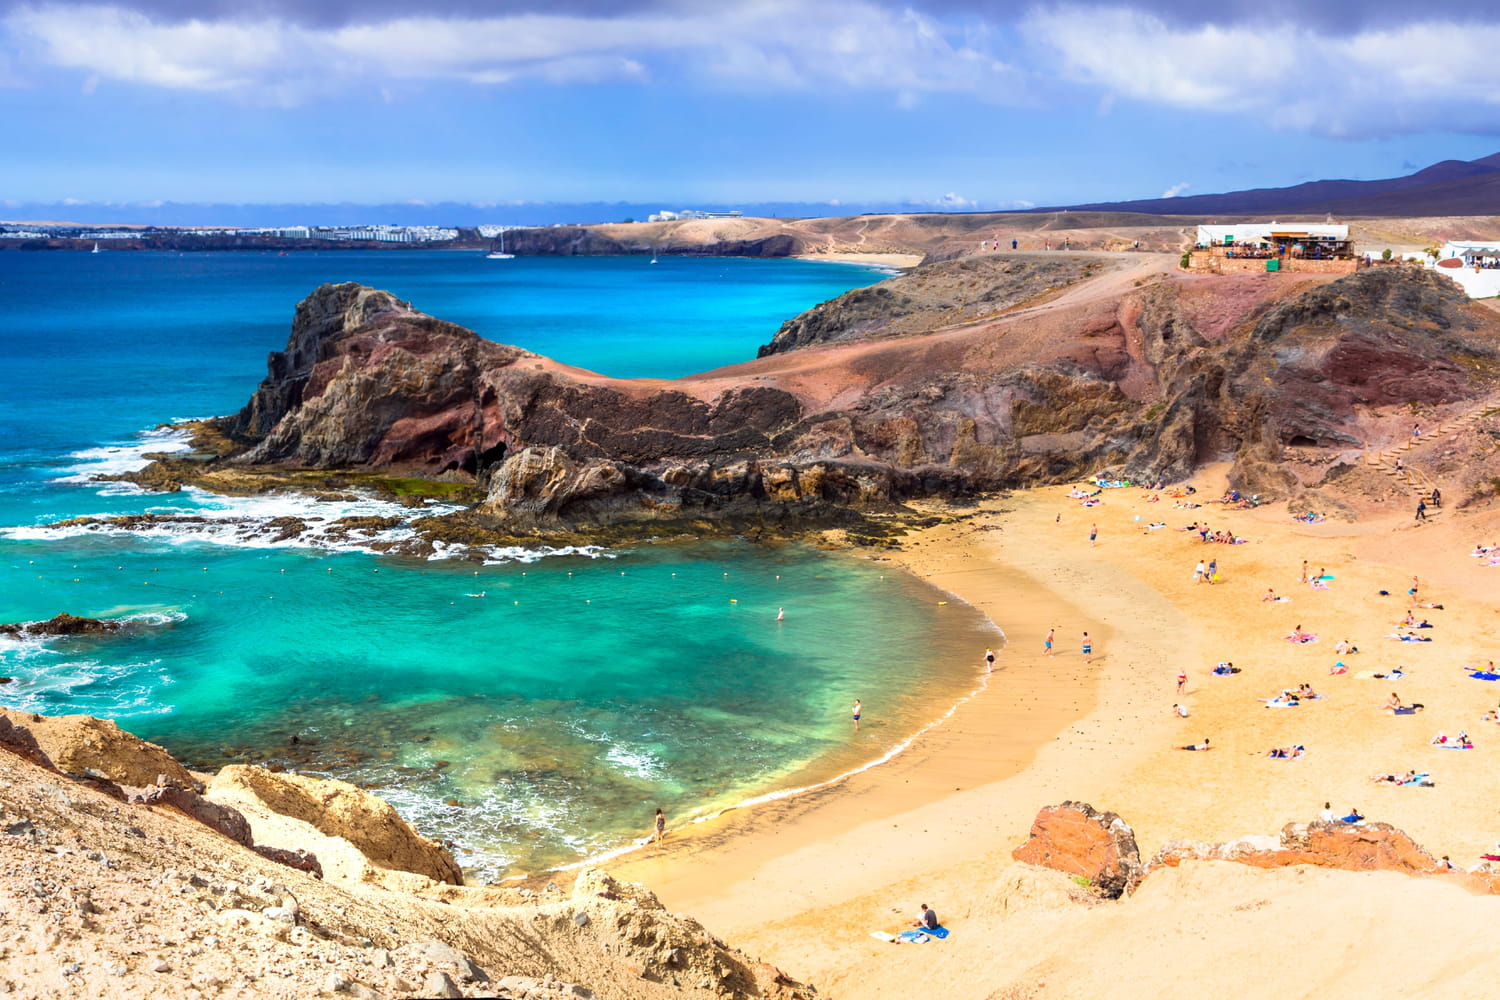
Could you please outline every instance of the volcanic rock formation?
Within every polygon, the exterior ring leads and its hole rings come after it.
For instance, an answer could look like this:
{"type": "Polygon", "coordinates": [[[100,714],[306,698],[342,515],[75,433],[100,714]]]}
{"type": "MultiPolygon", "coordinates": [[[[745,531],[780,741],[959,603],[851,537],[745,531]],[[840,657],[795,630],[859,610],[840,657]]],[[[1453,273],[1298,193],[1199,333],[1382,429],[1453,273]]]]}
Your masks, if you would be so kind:
{"type": "Polygon", "coordinates": [[[241,449],[231,460],[244,466],[377,469],[476,482],[488,493],[469,520],[518,532],[637,522],[742,528],[753,520],[806,524],[915,497],[1061,481],[1106,469],[1138,478],[1184,479],[1205,461],[1233,461],[1231,481],[1243,490],[1293,497],[1366,448],[1378,447],[1414,409],[1470,408],[1494,388],[1500,368],[1500,315],[1472,303],[1450,281],[1416,268],[1369,268],[1347,277],[1254,275],[1202,277],[1169,272],[1151,255],[1054,255],[979,257],[936,264],[825,304],[789,323],[757,361],[673,381],[612,379],[563,365],[419,313],[389,294],[351,284],[321,287],[300,304],[287,350],[271,356],[269,375],[246,407],[223,428],[241,449]],[[1316,451],[1304,470],[1286,465],[1287,448],[1316,451]]]}

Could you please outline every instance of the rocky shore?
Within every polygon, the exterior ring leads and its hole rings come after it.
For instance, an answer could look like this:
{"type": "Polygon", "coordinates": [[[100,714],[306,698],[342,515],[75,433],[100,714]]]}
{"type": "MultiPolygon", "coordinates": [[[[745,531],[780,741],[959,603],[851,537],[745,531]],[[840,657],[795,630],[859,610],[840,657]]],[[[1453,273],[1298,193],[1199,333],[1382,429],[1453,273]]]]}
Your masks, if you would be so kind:
{"type": "Polygon", "coordinates": [[[731,949],[693,920],[667,912],[649,891],[594,870],[514,888],[465,887],[458,867],[441,847],[415,833],[385,802],[346,784],[234,765],[213,776],[192,775],[162,750],[98,719],[0,712],[0,903],[7,915],[0,933],[0,990],[26,995],[269,997],[496,997],[537,1000],[703,995],[811,1000],[815,993],[774,967],[731,949]]]}

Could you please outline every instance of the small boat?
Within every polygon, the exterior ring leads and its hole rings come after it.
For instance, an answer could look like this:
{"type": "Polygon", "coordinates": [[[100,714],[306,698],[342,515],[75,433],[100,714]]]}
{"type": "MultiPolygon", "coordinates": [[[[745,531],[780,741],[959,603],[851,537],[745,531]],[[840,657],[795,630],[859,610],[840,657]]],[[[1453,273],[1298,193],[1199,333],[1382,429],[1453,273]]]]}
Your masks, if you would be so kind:
{"type": "Polygon", "coordinates": [[[499,236],[499,245],[498,249],[493,249],[485,255],[485,259],[514,259],[515,255],[505,252],[504,245],[504,230],[502,229],[499,236]]]}
{"type": "Polygon", "coordinates": [[[96,242],[93,247],[91,253],[96,254],[103,252],[100,247],[98,243],[96,242]]]}

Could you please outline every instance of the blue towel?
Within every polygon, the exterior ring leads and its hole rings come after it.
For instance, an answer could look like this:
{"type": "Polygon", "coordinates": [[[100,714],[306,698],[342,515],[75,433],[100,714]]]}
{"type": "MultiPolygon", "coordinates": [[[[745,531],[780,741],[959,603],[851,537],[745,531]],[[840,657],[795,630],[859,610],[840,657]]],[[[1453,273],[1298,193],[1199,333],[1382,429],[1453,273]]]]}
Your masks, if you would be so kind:
{"type": "Polygon", "coordinates": [[[896,935],[897,939],[902,942],[909,943],[925,943],[932,939],[927,934],[920,930],[913,929],[901,932],[896,935]]]}
{"type": "Polygon", "coordinates": [[[1487,681],[1493,681],[1500,680],[1500,674],[1480,671],[1469,673],[1469,678],[1487,681]]]}

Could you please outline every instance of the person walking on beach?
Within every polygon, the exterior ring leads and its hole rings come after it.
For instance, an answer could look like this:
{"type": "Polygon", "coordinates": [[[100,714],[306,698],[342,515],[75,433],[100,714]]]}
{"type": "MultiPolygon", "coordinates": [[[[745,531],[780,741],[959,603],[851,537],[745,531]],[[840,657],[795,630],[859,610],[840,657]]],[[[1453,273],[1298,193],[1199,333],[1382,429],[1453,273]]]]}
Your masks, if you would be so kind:
{"type": "Polygon", "coordinates": [[[653,841],[659,843],[664,839],[665,829],[665,817],[662,809],[658,807],[655,811],[653,841]]]}
{"type": "Polygon", "coordinates": [[[1055,628],[1050,628],[1044,639],[1044,648],[1046,656],[1053,656],[1053,645],[1055,633],[1055,628]]]}
{"type": "Polygon", "coordinates": [[[1206,568],[1203,561],[1199,560],[1196,565],[1193,575],[1193,583],[1202,583],[1206,572],[1206,568]]]}
{"type": "Polygon", "coordinates": [[[996,657],[992,648],[987,648],[984,657],[989,671],[993,672],[996,657]]]}
{"type": "Polygon", "coordinates": [[[853,704],[852,711],[853,726],[856,731],[859,729],[859,724],[862,711],[862,704],[860,700],[856,699],[853,704]]]}
{"type": "Polygon", "coordinates": [[[1085,631],[1082,636],[1082,654],[1086,663],[1091,662],[1092,656],[1092,642],[1088,632],[1085,631]]]}
{"type": "Polygon", "coordinates": [[[1217,562],[1216,558],[1210,561],[1205,574],[1205,581],[1211,585],[1215,582],[1217,571],[1217,562]]]}
{"type": "Polygon", "coordinates": [[[1097,528],[1097,524],[1091,524],[1089,539],[1091,547],[1095,547],[1098,532],[1097,528]]]}
{"type": "Polygon", "coordinates": [[[1307,560],[1303,560],[1301,570],[1300,583],[1304,584],[1308,583],[1308,564],[1307,560]]]}
{"type": "Polygon", "coordinates": [[[1177,683],[1177,693],[1181,694],[1185,691],[1185,687],[1187,679],[1187,675],[1184,669],[1180,669],[1176,679],[1177,683]]]}

